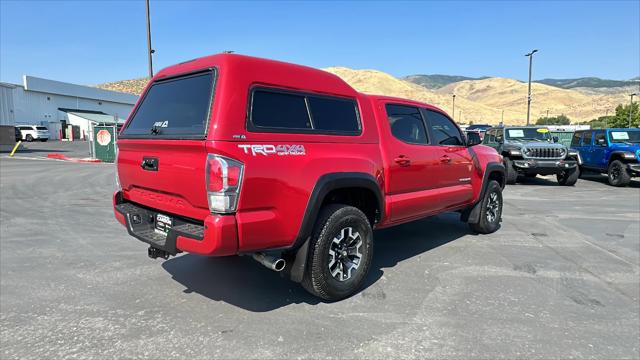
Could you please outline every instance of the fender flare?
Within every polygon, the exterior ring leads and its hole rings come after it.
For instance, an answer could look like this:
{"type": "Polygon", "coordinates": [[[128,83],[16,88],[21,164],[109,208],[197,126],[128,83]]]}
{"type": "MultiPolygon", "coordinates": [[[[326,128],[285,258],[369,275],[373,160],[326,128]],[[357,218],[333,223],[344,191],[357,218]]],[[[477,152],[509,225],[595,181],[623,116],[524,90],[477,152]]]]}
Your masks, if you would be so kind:
{"type": "Polygon", "coordinates": [[[506,179],[505,168],[502,163],[494,162],[489,162],[486,167],[483,177],[482,187],[478,199],[475,204],[463,211],[461,216],[461,220],[465,222],[475,222],[479,221],[481,206],[482,201],[484,197],[488,186],[489,180],[489,176],[493,173],[497,172],[501,174],[503,180],[500,185],[503,190],[506,184],[506,179]]]}
{"type": "Polygon", "coordinates": [[[608,164],[617,159],[613,159],[616,157],[619,157],[618,161],[619,160],[623,162],[628,161],[633,161],[633,159],[625,159],[624,153],[625,154],[632,154],[635,159],[635,154],[630,151],[626,151],[619,150],[615,151],[612,151],[609,155],[609,157],[607,163],[608,164]]]}
{"type": "Polygon", "coordinates": [[[307,259],[309,241],[323,202],[326,196],[332,191],[337,189],[358,187],[367,189],[372,191],[376,197],[378,207],[380,214],[380,219],[384,218],[384,201],[382,190],[373,175],[366,173],[354,172],[327,173],[318,179],[310,196],[307,205],[298,234],[292,246],[285,251],[294,255],[293,262],[289,270],[289,277],[295,282],[301,282],[303,277],[307,259]]]}

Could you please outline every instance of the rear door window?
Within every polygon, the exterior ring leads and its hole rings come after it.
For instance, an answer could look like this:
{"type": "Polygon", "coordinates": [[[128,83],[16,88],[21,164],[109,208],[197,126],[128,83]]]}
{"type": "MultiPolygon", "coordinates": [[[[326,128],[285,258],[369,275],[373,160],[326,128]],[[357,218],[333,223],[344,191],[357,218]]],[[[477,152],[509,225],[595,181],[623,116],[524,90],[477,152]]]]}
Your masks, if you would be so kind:
{"type": "Polygon", "coordinates": [[[122,138],[156,137],[161,138],[204,138],[206,134],[214,84],[214,71],[208,71],[195,74],[167,79],[156,80],[145,94],[140,104],[121,134],[122,138]]]}
{"type": "Polygon", "coordinates": [[[36,129],[39,130],[45,131],[48,130],[46,127],[42,126],[37,126],[36,129]]]}
{"type": "Polygon", "coordinates": [[[420,110],[416,107],[403,105],[387,104],[386,109],[388,119],[391,129],[392,135],[396,138],[406,143],[424,145],[428,144],[428,138],[424,122],[420,110]]]}

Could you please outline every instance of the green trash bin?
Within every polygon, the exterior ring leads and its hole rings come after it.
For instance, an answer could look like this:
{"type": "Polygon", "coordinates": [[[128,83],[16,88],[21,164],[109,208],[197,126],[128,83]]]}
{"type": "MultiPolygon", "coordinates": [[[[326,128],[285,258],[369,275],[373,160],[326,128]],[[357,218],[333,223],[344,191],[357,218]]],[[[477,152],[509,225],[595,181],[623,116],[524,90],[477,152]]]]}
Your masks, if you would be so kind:
{"type": "Polygon", "coordinates": [[[111,126],[95,126],[93,129],[93,145],[94,149],[93,153],[95,158],[100,160],[104,162],[109,162],[111,163],[115,161],[116,135],[115,127],[111,126]]]}

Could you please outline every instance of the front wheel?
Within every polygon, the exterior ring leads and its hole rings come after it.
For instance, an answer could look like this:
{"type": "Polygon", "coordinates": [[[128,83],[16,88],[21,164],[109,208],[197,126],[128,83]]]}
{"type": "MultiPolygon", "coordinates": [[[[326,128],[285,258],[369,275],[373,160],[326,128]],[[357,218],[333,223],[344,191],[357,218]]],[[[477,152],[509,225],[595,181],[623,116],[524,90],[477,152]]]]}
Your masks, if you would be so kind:
{"type": "Polygon", "coordinates": [[[571,186],[575,185],[577,181],[580,176],[580,171],[578,167],[575,167],[577,168],[571,170],[567,170],[557,174],[556,177],[559,184],[560,185],[567,186],[571,186]]]}
{"type": "Polygon", "coordinates": [[[626,164],[625,164],[619,160],[615,160],[610,163],[608,170],[608,180],[610,184],[614,186],[621,187],[628,185],[631,180],[631,176],[629,174],[626,169],[626,164]]]}
{"type": "Polygon", "coordinates": [[[480,207],[481,205],[479,221],[476,223],[469,223],[472,230],[478,233],[487,234],[497,231],[500,225],[503,206],[502,188],[498,182],[492,179],[487,186],[484,196],[481,200],[480,207]]]}
{"type": "Polygon", "coordinates": [[[506,183],[509,184],[515,184],[517,181],[518,174],[513,164],[513,161],[509,158],[505,157],[504,159],[504,163],[506,174],[506,183]]]}
{"type": "Polygon", "coordinates": [[[334,301],[349,297],[358,291],[363,285],[371,265],[373,252],[373,233],[369,221],[363,212],[354,207],[341,204],[332,204],[323,208],[315,226],[309,249],[309,256],[302,284],[304,288],[312,294],[325,300],[334,301]]]}

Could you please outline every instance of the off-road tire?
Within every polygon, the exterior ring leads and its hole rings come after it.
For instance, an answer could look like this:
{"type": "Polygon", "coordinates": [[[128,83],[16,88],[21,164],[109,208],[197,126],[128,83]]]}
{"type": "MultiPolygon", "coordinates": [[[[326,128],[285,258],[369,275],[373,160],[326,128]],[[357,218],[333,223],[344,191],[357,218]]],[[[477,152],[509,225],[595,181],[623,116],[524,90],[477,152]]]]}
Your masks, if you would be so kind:
{"type": "Polygon", "coordinates": [[[28,142],[32,142],[34,140],[32,135],[28,134],[27,134],[25,138],[26,141],[28,142]]]}
{"type": "Polygon", "coordinates": [[[514,184],[517,182],[518,174],[515,168],[514,167],[513,162],[510,158],[506,157],[505,156],[504,160],[506,184],[514,184]]]}
{"type": "Polygon", "coordinates": [[[557,180],[559,185],[566,186],[574,186],[579,178],[580,176],[580,171],[578,167],[575,168],[571,170],[564,171],[556,175],[557,180]]]}
{"type": "Polygon", "coordinates": [[[631,179],[630,175],[626,169],[626,164],[625,164],[619,160],[613,160],[609,165],[607,174],[608,176],[608,180],[610,185],[618,187],[622,187],[626,186],[630,183],[631,179]],[[616,171],[618,172],[618,176],[615,176],[616,171]]]}
{"type": "Polygon", "coordinates": [[[499,183],[492,179],[487,186],[486,190],[480,204],[481,207],[479,219],[478,223],[469,223],[469,225],[474,232],[482,234],[489,234],[498,230],[500,226],[503,205],[502,189],[499,183]],[[499,205],[495,220],[489,221],[487,217],[487,212],[492,194],[496,194],[499,205]]]}
{"type": "Polygon", "coordinates": [[[305,289],[312,294],[325,300],[334,301],[346,298],[357,292],[363,285],[371,266],[373,251],[373,232],[368,219],[362,211],[354,207],[341,204],[330,204],[321,209],[320,215],[315,225],[309,246],[309,253],[302,284],[305,289]],[[340,281],[333,276],[329,269],[330,256],[329,251],[335,237],[344,229],[349,227],[358,232],[362,240],[360,251],[362,256],[358,267],[348,280],[340,281]]]}

